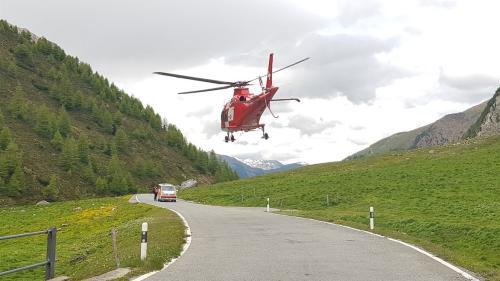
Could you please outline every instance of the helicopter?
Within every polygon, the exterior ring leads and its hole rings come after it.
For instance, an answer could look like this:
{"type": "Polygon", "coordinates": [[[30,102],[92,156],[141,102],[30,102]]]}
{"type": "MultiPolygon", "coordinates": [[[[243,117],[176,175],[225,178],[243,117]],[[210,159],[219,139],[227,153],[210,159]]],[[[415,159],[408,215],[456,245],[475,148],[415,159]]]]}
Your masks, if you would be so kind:
{"type": "Polygon", "coordinates": [[[233,82],[210,79],[170,73],[162,72],[153,72],[156,74],[178,78],[223,85],[218,87],[191,91],[180,92],[177,94],[190,94],[234,88],[233,96],[230,101],[225,104],[221,113],[221,129],[227,133],[224,139],[226,143],[230,141],[234,143],[235,139],[233,133],[238,131],[242,131],[246,132],[257,129],[261,129],[263,134],[262,138],[267,140],[269,136],[265,129],[265,124],[260,124],[260,118],[267,107],[274,118],[279,118],[271,111],[270,103],[280,101],[295,101],[300,102],[299,98],[290,98],[272,99],[279,88],[273,86],[272,75],[278,72],[303,62],[311,58],[308,57],[274,71],[273,70],[273,52],[269,56],[268,68],[267,75],[263,75],[247,81],[239,81],[233,82]],[[251,82],[258,80],[262,91],[260,94],[253,94],[249,92],[248,85],[252,85],[251,82]],[[266,77],[266,83],[264,86],[262,78],[266,77]]]}

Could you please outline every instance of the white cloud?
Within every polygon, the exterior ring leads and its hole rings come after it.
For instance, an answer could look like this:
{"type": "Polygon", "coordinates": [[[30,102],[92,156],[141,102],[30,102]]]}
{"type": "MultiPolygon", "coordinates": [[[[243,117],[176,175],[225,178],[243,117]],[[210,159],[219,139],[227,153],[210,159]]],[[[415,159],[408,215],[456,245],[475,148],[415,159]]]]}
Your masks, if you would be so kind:
{"type": "MultiPolygon", "coordinates": [[[[461,111],[490,97],[500,81],[500,38],[496,36],[500,20],[497,16],[500,6],[496,1],[408,0],[332,1],[312,0],[274,1],[150,1],[147,5],[134,1],[89,1],[77,3],[63,1],[5,0],[0,2],[0,17],[27,28],[58,43],[71,54],[81,58],[127,91],[151,106],[170,122],[178,126],[190,141],[206,150],[212,149],[221,154],[295,162],[319,163],[339,160],[388,135],[425,125],[449,113],[461,111]],[[274,119],[267,111],[261,119],[270,135],[270,140],[261,140],[262,132],[236,133],[236,143],[223,142],[224,133],[219,131],[220,111],[232,94],[231,90],[182,96],[175,93],[182,91],[201,89],[212,85],[152,75],[152,71],[164,71],[224,80],[246,80],[265,73],[268,52],[275,52],[275,66],[280,67],[310,55],[311,60],[275,75],[274,80],[279,89],[277,97],[301,97],[302,103],[273,103],[273,111],[281,117],[274,119]]],[[[252,86],[252,92],[258,92],[258,86],[252,86]]]]}

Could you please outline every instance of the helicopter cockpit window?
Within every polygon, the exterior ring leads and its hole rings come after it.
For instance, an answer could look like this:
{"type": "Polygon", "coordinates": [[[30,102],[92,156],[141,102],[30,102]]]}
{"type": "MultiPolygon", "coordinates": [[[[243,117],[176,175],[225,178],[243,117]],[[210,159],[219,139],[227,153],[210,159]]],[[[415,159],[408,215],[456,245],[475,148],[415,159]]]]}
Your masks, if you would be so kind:
{"type": "Polygon", "coordinates": [[[246,101],[246,100],[245,96],[240,96],[239,99],[241,101],[246,101]]]}

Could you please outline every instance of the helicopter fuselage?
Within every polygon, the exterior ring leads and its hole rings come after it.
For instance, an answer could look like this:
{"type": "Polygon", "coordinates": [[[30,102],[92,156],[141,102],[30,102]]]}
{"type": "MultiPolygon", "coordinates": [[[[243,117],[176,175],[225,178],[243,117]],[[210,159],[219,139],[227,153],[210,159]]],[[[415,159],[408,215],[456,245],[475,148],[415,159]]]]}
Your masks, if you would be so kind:
{"type": "Polygon", "coordinates": [[[234,93],[232,98],[224,107],[221,114],[221,129],[229,133],[240,131],[248,131],[264,127],[264,124],[260,124],[260,119],[263,113],[277,91],[279,87],[273,87],[266,89],[263,93],[256,95],[250,93],[247,87],[234,88],[234,93]]]}

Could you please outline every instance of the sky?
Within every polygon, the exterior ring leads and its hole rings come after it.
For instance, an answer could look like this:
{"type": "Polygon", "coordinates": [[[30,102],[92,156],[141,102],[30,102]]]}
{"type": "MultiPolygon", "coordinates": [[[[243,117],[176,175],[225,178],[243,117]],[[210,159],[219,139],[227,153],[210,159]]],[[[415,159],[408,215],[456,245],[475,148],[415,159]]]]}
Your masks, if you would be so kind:
{"type": "MultiPolygon", "coordinates": [[[[431,123],[447,114],[462,111],[491,97],[500,83],[500,40],[498,36],[500,2],[481,0],[296,0],[254,1],[232,0],[172,0],[166,1],[94,0],[78,1],[56,0],[0,0],[0,18],[59,44],[69,54],[78,57],[125,91],[153,107],[163,118],[179,127],[189,141],[206,150],[241,158],[276,160],[286,163],[301,162],[312,164],[341,160],[380,139],[401,131],[407,131],[431,123]],[[220,130],[220,111],[232,95],[232,90],[178,96],[177,92],[210,88],[212,84],[153,75],[156,70],[228,81],[249,80],[266,73],[268,54],[273,52],[275,69],[307,57],[312,59],[275,75],[272,80],[279,90],[275,98],[299,97],[302,102],[274,103],[271,108],[278,118],[266,111],[260,120],[271,138],[264,140],[260,131],[235,134],[236,143],[223,142],[225,133],[220,130]]],[[[252,93],[259,93],[257,85],[249,87],[252,93]]]]}

